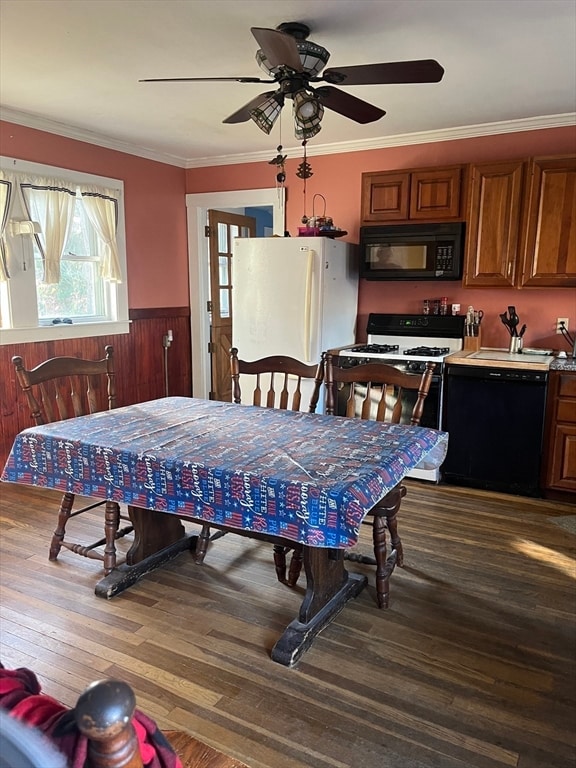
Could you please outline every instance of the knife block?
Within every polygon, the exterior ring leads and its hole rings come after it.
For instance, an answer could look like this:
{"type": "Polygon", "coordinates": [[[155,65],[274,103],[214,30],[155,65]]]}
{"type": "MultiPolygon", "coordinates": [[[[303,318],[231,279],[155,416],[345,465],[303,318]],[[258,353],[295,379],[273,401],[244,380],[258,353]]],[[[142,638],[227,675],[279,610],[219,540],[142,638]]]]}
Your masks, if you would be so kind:
{"type": "Polygon", "coordinates": [[[463,351],[474,352],[481,350],[481,330],[479,326],[478,331],[478,336],[465,336],[464,338],[463,351]]]}

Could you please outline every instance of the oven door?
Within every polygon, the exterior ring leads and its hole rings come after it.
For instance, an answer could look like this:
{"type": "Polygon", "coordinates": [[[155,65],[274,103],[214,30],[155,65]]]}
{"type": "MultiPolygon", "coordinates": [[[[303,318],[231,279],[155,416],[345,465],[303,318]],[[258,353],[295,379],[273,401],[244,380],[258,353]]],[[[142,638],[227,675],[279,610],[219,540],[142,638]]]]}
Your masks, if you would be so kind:
{"type": "MultiPolygon", "coordinates": [[[[433,375],[429,392],[425,401],[420,426],[436,429],[440,429],[441,399],[441,388],[442,378],[440,372],[433,375]]],[[[417,397],[417,392],[413,391],[403,392],[402,405],[402,413],[400,423],[409,425],[411,416],[417,397]]],[[[340,384],[336,393],[337,415],[342,416],[346,414],[346,406],[350,393],[350,384],[340,384]]],[[[355,414],[360,417],[361,407],[366,395],[366,388],[358,385],[356,395],[356,403],[355,414]]],[[[379,358],[373,361],[390,365],[407,373],[407,364],[379,358]]],[[[335,362],[348,368],[353,367],[352,358],[336,358],[335,362]]],[[[372,416],[375,416],[380,391],[373,385],[375,393],[372,416]]],[[[391,397],[387,404],[391,408],[395,405],[395,400],[391,397]]],[[[366,357],[358,362],[371,362],[366,357]]]]}

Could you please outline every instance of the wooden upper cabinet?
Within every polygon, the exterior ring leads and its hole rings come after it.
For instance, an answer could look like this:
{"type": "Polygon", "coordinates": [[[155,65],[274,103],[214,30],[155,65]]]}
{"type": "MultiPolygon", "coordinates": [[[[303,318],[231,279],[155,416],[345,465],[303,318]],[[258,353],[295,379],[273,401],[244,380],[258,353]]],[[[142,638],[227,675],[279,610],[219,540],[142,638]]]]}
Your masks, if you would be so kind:
{"type": "Polygon", "coordinates": [[[460,217],[461,205],[462,168],[458,167],[439,168],[415,171],[411,173],[410,194],[410,206],[409,219],[414,220],[440,220],[451,219],[460,217]]]}
{"type": "Polygon", "coordinates": [[[481,164],[471,167],[467,216],[467,238],[463,284],[468,287],[480,286],[527,287],[576,287],[576,156],[554,157],[481,164]]]}
{"type": "Polygon", "coordinates": [[[414,169],[401,172],[394,171],[363,173],[362,178],[362,225],[368,225],[387,222],[427,221],[431,222],[461,219],[461,208],[463,165],[444,168],[414,169]]]}
{"type": "Polygon", "coordinates": [[[576,286],[576,155],[565,157],[535,158],[530,162],[525,207],[525,234],[523,250],[523,266],[520,285],[550,287],[556,286],[569,287],[576,286]]]}
{"type": "Polygon", "coordinates": [[[362,224],[369,224],[387,221],[408,220],[409,203],[410,173],[384,173],[364,173],[362,177],[362,224]]]}
{"type": "Polygon", "coordinates": [[[470,168],[470,186],[467,216],[467,232],[463,282],[465,286],[500,286],[513,287],[516,281],[520,242],[520,234],[524,165],[523,161],[480,164],[470,168]]]}

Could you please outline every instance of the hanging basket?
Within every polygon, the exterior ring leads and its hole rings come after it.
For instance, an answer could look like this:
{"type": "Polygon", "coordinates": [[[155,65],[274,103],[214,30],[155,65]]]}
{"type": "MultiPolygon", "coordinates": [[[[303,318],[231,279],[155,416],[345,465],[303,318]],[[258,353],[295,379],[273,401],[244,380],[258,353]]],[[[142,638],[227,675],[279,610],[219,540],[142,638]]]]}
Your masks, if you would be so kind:
{"type": "Polygon", "coordinates": [[[298,228],[298,236],[314,236],[339,237],[347,234],[347,232],[335,227],[332,218],[326,216],[326,200],[323,195],[318,193],[313,196],[313,209],[311,217],[303,216],[301,221],[306,225],[298,228]],[[322,215],[316,215],[315,210],[315,204],[316,198],[320,198],[323,202],[323,211],[322,215]]]}

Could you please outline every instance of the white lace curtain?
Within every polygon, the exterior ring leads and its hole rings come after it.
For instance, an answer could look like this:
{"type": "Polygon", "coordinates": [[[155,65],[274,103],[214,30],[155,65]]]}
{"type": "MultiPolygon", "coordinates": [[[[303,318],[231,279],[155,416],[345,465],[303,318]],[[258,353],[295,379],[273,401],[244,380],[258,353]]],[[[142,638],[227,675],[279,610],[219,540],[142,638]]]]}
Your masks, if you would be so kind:
{"type": "Polygon", "coordinates": [[[32,182],[25,182],[20,184],[29,219],[40,223],[41,232],[35,235],[36,241],[44,262],[44,271],[43,282],[47,284],[60,283],[60,262],[73,220],[76,192],[74,185],[67,186],[61,181],[55,179],[37,178],[32,182]]]}
{"type": "Polygon", "coordinates": [[[11,210],[14,193],[18,186],[29,219],[39,222],[42,231],[34,236],[44,263],[43,283],[58,283],[60,279],[60,263],[73,219],[76,196],[81,195],[87,216],[97,235],[101,277],[107,281],[121,282],[121,270],[119,261],[116,236],[118,215],[118,200],[116,191],[88,185],[79,185],[58,179],[36,177],[32,179],[2,172],[0,176],[0,281],[9,279],[5,230],[11,210]]]}
{"type": "Polygon", "coordinates": [[[12,206],[14,187],[13,181],[9,179],[5,173],[0,170],[0,282],[7,282],[9,275],[7,260],[7,245],[5,237],[6,228],[9,218],[10,211],[12,206]]]}
{"type": "Polygon", "coordinates": [[[100,260],[100,273],[102,278],[110,281],[121,282],[121,272],[116,239],[118,201],[113,191],[83,185],[79,189],[87,215],[98,236],[98,241],[100,260]]]}

